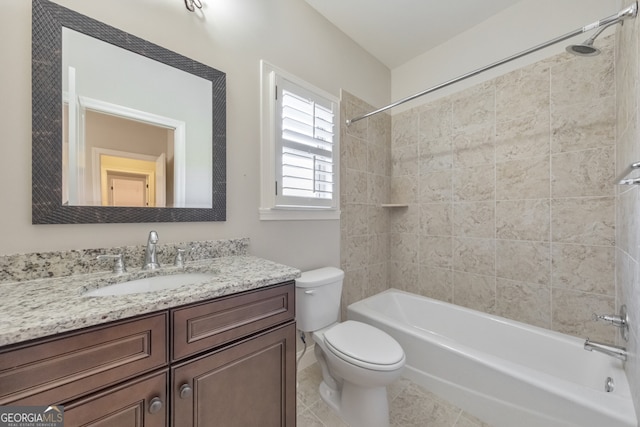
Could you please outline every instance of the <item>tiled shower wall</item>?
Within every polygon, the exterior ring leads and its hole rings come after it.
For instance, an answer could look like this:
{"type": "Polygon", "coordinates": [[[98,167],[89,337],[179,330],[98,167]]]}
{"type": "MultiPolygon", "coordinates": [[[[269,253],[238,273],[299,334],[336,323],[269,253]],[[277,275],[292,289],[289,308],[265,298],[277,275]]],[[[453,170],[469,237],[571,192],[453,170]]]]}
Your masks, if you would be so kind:
{"type": "Polygon", "coordinates": [[[391,286],[569,334],[613,342],[615,335],[612,327],[591,320],[592,313],[613,313],[616,307],[615,256],[615,122],[614,37],[598,41],[604,52],[599,56],[587,58],[561,54],[465,90],[393,116],[391,201],[409,205],[390,212],[390,252],[389,281],[391,286]]]}
{"type": "MultiPolygon", "coordinates": [[[[617,186],[616,207],[617,222],[616,233],[616,277],[618,301],[627,305],[630,319],[630,338],[628,344],[619,340],[629,351],[629,358],[626,364],[627,374],[634,398],[636,413],[640,415],[640,366],[638,358],[640,330],[640,272],[639,268],[640,252],[640,194],[637,186],[617,186]]],[[[640,19],[634,19],[619,27],[616,36],[616,44],[615,55],[617,114],[616,132],[617,136],[616,171],[620,174],[629,164],[640,161],[639,107],[640,91],[639,81],[640,73],[639,55],[640,19]]]]}
{"type": "MultiPolygon", "coordinates": [[[[341,204],[341,266],[345,273],[343,297],[343,318],[346,305],[372,295],[388,288],[388,262],[390,254],[389,241],[389,210],[380,206],[389,200],[391,165],[391,117],[386,114],[379,114],[368,119],[357,122],[349,126],[341,126],[341,162],[340,166],[341,204]]],[[[365,103],[347,92],[341,91],[341,123],[345,123],[345,119],[355,117],[373,110],[372,106],[365,103]]]]}
{"type": "MultiPolygon", "coordinates": [[[[604,53],[597,57],[581,58],[561,54],[459,93],[393,116],[380,114],[342,128],[341,173],[342,245],[342,267],[346,272],[344,306],[391,286],[582,337],[618,342],[630,350],[626,368],[638,414],[640,408],[640,195],[638,186],[612,186],[613,178],[632,162],[640,161],[640,18],[619,27],[615,37],[597,40],[604,53]],[[612,327],[592,322],[591,313],[615,313],[621,304],[629,305],[631,331],[629,343],[622,342],[612,327]],[[407,203],[407,208],[381,208],[380,203],[407,203]]],[[[341,108],[343,121],[375,108],[343,91],[341,108]]]]}

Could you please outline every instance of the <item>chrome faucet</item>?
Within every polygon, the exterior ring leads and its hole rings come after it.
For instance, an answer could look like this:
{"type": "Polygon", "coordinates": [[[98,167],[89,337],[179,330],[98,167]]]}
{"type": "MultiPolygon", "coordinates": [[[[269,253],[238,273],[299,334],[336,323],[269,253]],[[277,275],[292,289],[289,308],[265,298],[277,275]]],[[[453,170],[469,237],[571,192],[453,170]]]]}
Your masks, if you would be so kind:
{"type": "Polygon", "coordinates": [[[592,341],[588,338],[587,338],[584,344],[584,349],[590,351],[597,351],[624,361],[628,360],[627,359],[627,353],[626,348],[618,346],[603,343],[592,341]]]}
{"type": "Polygon", "coordinates": [[[144,263],[142,267],[143,270],[156,269],[161,267],[157,260],[156,245],[159,239],[156,231],[151,231],[149,234],[145,254],[145,258],[144,263]]]}
{"type": "Polygon", "coordinates": [[[121,253],[116,255],[108,254],[102,254],[97,256],[96,259],[101,261],[104,260],[110,260],[114,261],[113,268],[113,273],[118,274],[122,274],[127,271],[125,266],[123,254],[121,253]]]}
{"type": "Polygon", "coordinates": [[[622,337],[625,341],[628,341],[629,335],[629,320],[627,312],[626,305],[622,305],[618,315],[601,315],[593,314],[593,319],[596,321],[601,320],[609,323],[614,326],[618,327],[620,329],[620,333],[622,337]]]}

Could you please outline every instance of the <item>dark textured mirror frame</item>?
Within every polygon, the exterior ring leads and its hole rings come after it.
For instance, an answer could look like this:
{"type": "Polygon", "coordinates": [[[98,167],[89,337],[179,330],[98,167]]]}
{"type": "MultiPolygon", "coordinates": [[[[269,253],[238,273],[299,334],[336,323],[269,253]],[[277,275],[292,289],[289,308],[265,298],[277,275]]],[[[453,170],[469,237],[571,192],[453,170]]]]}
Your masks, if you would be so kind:
{"type": "Polygon", "coordinates": [[[178,222],[226,221],[226,75],[222,72],[46,0],[33,0],[32,25],[32,224],[105,223],[178,222]],[[62,205],[62,27],[66,27],[211,81],[213,102],[213,139],[212,208],[121,207],[75,206],[62,205]]]}

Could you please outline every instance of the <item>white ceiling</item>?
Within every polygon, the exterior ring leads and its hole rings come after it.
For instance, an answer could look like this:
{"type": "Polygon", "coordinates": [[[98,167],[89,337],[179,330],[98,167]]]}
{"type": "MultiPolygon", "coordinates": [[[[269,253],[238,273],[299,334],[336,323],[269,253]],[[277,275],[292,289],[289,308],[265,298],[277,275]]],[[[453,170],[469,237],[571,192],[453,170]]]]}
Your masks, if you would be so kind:
{"type": "Polygon", "coordinates": [[[366,50],[391,69],[395,68],[451,38],[469,29],[499,12],[519,2],[521,0],[305,0],[314,8],[366,50]]]}

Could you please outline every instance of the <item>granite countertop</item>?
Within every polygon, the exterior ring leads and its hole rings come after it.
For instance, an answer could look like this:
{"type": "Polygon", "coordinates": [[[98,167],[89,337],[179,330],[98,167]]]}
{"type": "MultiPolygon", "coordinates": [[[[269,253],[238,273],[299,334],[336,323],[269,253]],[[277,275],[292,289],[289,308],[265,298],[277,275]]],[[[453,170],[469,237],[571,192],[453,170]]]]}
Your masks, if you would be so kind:
{"type": "Polygon", "coordinates": [[[184,268],[169,267],[154,271],[131,271],[119,276],[112,273],[98,273],[77,275],[59,278],[41,279],[21,282],[0,284],[0,346],[12,344],[143,314],[248,290],[256,289],[294,279],[300,276],[300,270],[252,256],[242,255],[222,257],[187,263],[184,268]],[[84,292],[107,285],[154,275],[182,273],[186,272],[214,272],[213,278],[203,282],[167,290],[117,296],[85,297],[84,292]]]}

